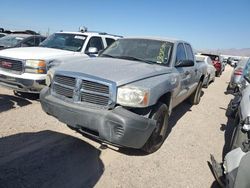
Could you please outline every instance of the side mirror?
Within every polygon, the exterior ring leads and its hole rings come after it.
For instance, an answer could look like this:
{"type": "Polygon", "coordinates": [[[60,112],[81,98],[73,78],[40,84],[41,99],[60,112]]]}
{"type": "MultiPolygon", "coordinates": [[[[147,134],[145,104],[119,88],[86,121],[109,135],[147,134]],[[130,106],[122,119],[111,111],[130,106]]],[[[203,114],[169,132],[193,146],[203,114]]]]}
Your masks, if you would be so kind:
{"type": "Polygon", "coordinates": [[[177,63],[175,66],[176,67],[187,67],[194,66],[194,61],[190,60],[182,60],[178,62],[177,63]]]}
{"type": "Polygon", "coordinates": [[[87,54],[89,55],[98,54],[98,49],[95,47],[89,47],[89,48],[86,53],[87,54]]]}

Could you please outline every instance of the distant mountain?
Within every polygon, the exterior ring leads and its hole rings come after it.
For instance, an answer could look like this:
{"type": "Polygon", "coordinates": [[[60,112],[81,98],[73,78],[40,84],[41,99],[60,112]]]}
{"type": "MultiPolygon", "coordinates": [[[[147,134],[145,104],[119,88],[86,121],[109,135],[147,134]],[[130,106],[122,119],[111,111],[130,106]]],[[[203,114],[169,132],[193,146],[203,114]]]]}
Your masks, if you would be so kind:
{"type": "Polygon", "coordinates": [[[203,50],[197,50],[197,52],[211,53],[218,54],[228,55],[237,56],[246,56],[250,57],[250,48],[245,48],[241,49],[223,49],[211,50],[207,49],[203,50]]]}

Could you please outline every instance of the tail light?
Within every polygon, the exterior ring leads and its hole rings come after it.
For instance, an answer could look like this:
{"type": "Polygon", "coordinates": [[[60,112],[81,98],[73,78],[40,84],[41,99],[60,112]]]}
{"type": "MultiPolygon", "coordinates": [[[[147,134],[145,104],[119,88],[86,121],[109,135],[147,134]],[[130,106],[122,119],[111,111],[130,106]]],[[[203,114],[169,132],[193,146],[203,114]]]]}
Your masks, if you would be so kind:
{"type": "Polygon", "coordinates": [[[234,71],[234,75],[242,75],[243,73],[243,69],[241,68],[239,68],[234,71]]]}

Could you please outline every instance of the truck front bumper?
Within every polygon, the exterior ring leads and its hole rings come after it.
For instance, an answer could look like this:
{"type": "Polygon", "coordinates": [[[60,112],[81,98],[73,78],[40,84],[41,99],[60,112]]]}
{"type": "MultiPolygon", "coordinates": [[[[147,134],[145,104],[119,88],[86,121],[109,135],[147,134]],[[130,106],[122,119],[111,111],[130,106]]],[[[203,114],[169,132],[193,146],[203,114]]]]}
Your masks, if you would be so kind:
{"type": "Polygon", "coordinates": [[[41,89],[45,86],[45,79],[37,80],[36,80],[25,78],[16,77],[0,74],[0,85],[7,88],[22,92],[37,93],[39,93],[41,89]]]}
{"type": "Polygon", "coordinates": [[[136,114],[120,106],[110,110],[96,108],[92,108],[82,105],[67,102],[54,96],[50,94],[50,90],[47,86],[40,92],[40,96],[41,104],[43,109],[46,113],[55,117],[60,121],[82,132],[92,136],[102,141],[110,143],[119,146],[134,148],[142,148],[152,133],[155,127],[156,122],[155,121],[142,116],[136,114]]]}

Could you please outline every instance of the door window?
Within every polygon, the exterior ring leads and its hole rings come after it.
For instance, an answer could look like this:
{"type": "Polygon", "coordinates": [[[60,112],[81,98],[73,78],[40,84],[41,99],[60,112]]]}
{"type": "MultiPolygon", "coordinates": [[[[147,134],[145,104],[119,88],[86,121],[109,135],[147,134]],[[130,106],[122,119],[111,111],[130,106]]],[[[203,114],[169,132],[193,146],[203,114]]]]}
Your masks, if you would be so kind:
{"type": "Polygon", "coordinates": [[[29,46],[35,46],[35,39],[36,38],[32,37],[23,43],[26,45],[29,46]]]}
{"type": "Polygon", "coordinates": [[[194,61],[194,56],[191,46],[189,44],[185,44],[185,46],[187,54],[187,59],[190,60],[194,61]]]}
{"type": "Polygon", "coordinates": [[[185,51],[184,46],[181,42],[180,44],[178,44],[177,48],[176,63],[183,60],[186,60],[186,55],[185,51]]]}
{"type": "Polygon", "coordinates": [[[107,45],[108,46],[110,46],[115,40],[111,38],[105,38],[107,45]]]}

